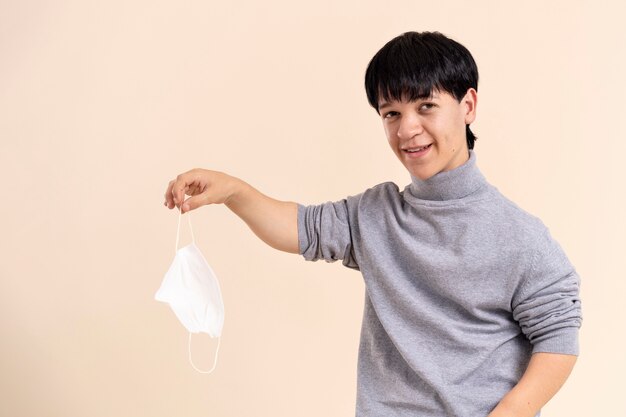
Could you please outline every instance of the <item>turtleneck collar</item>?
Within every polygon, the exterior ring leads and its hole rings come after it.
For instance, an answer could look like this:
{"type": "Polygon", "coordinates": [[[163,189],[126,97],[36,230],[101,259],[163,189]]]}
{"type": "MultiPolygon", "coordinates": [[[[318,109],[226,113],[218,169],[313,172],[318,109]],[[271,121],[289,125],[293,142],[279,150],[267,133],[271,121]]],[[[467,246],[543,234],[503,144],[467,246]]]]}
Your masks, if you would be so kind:
{"type": "Polygon", "coordinates": [[[469,195],[475,192],[487,184],[486,179],[480,171],[476,163],[476,155],[473,149],[469,149],[469,158],[465,163],[460,166],[448,171],[443,171],[436,174],[425,180],[416,177],[411,174],[412,183],[404,189],[413,197],[418,200],[442,201],[460,199],[469,195]]]}

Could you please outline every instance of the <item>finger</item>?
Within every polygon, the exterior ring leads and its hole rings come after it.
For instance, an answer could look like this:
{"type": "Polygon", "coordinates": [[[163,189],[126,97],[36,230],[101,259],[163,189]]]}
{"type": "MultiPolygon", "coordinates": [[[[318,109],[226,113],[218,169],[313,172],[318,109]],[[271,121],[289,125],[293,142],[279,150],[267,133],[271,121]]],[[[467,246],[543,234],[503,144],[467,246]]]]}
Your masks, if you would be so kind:
{"type": "Polygon", "coordinates": [[[180,208],[181,203],[184,201],[184,197],[187,190],[191,181],[189,177],[188,173],[178,175],[172,187],[172,191],[171,192],[174,204],[180,208]]]}
{"type": "Polygon", "coordinates": [[[203,194],[200,194],[187,198],[184,202],[182,206],[182,213],[185,213],[207,204],[206,200],[206,196],[203,194]]]}
{"type": "Polygon", "coordinates": [[[201,192],[201,188],[199,184],[197,182],[193,182],[195,183],[190,184],[186,192],[187,195],[192,196],[199,194],[201,192]]]}
{"type": "Polygon", "coordinates": [[[167,189],[164,196],[165,198],[165,205],[171,210],[174,206],[173,198],[172,193],[172,188],[175,182],[175,180],[171,180],[168,185],[167,189]]]}

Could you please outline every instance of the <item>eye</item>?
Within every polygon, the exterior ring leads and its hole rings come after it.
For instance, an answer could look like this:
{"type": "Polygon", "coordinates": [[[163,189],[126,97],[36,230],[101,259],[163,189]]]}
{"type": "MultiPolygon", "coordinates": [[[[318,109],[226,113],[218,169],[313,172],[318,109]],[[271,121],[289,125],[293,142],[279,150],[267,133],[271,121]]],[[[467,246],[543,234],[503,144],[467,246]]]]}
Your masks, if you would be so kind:
{"type": "Polygon", "coordinates": [[[397,115],[398,113],[394,111],[391,111],[386,113],[383,115],[383,119],[384,117],[385,119],[393,117],[397,115]]]}
{"type": "Polygon", "coordinates": [[[435,104],[431,103],[425,103],[423,104],[422,104],[421,108],[425,108],[425,110],[429,110],[436,106],[435,104]]]}

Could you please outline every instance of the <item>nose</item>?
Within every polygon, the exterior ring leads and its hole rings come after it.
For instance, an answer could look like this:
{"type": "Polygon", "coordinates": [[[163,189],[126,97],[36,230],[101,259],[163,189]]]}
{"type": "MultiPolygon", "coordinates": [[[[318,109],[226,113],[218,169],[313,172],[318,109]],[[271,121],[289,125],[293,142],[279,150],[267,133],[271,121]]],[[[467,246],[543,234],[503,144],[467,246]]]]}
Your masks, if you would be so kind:
{"type": "Polygon", "coordinates": [[[402,140],[407,141],[411,139],[415,136],[423,132],[423,128],[419,119],[416,115],[406,114],[401,118],[399,127],[397,133],[398,137],[402,140]]]}

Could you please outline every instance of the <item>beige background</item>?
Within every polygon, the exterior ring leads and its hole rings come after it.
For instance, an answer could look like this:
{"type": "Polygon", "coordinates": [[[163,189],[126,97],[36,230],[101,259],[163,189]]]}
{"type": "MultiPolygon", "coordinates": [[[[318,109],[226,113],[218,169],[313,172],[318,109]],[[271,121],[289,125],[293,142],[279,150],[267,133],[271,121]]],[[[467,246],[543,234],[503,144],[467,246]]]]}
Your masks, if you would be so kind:
{"type": "MultiPolygon", "coordinates": [[[[357,353],[364,289],[360,274],[335,263],[314,262],[267,247],[225,206],[210,206],[191,213],[197,242],[220,279],[227,313],[217,369],[212,375],[197,374],[187,362],[187,334],[167,305],[152,299],[174,255],[177,215],[162,206],[167,181],[194,166],[220,170],[242,178],[272,197],[309,204],[337,200],[387,180],[405,186],[411,179],[387,145],[379,118],[367,103],[362,81],[367,62],[386,41],[407,30],[438,30],[460,41],[472,51],[480,71],[476,150],[481,170],[504,194],[544,221],[581,274],[584,323],[581,332],[581,355],[571,378],[544,411],[545,416],[626,415],[622,384],[626,363],[623,315],[624,281],[624,184],[626,65],[621,2],[555,1],[551,2],[379,1],[110,1],[82,0],[68,1],[0,0],[0,174],[2,185],[0,264],[0,416],[354,416],[357,353]]],[[[216,341],[198,334],[191,345],[198,366],[211,366],[216,341]]]]}

